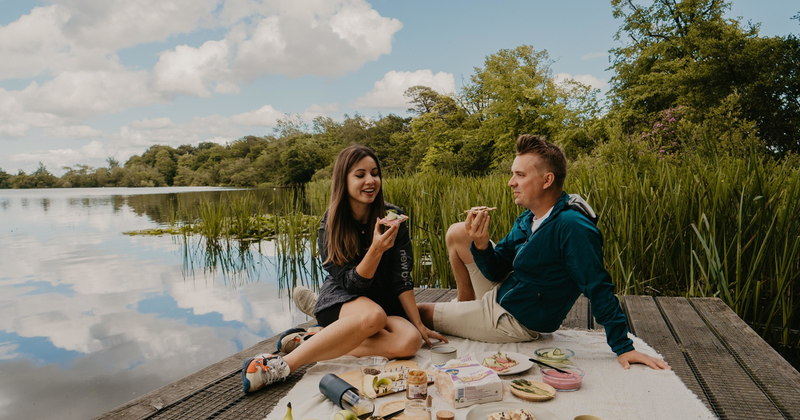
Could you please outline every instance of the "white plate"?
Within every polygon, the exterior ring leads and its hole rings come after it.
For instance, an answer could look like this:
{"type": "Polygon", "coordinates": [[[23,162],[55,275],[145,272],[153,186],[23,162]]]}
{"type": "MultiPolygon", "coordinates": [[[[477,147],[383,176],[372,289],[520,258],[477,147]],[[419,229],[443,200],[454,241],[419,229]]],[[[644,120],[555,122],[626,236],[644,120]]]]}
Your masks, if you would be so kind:
{"type": "Polygon", "coordinates": [[[528,404],[515,402],[495,402],[491,403],[478,405],[471,409],[467,414],[466,420],[487,420],[488,415],[503,411],[510,411],[522,408],[528,410],[538,420],[559,420],[556,415],[549,411],[538,407],[532,404],[528,404]]]}
{"type": "MultiPolygon", "coordinates": [[[[522,354],[510,352],[503,352],[512,359],[518,362],[518,364],[512,367],[506,372],[498,372],[498,375],[511,375],[521,373],[526,371],[533,367],[534,363],[529,360],[529,356],[526,356],[522,354]]],[[[482,353],[478,355],[479,361],[482,365],[483,360],[492,356],[498,352],[494,351],[496,352],[492,352],[482,353]]]]}

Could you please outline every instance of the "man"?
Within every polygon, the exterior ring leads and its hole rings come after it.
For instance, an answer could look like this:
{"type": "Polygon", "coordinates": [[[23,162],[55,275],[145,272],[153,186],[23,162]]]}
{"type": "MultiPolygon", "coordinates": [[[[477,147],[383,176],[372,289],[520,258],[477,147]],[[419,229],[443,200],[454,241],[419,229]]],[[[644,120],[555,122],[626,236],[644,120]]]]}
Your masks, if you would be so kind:
{"type": "MultiPolygon", "coordinates": [[[[420,314],[425,325],[442,333],[489,342],[522,342],[537,339],[540,332],[556,331],[581,293],[591,300],[593,316],[605,329],[608,344],[617,355],[619,363],[627,370],[631,363],[643,363],[654,369],[671,369],[667,363],[636,351],[627,335],[627,320],[619,305],[610,276],[604,268],[601,233],[587,215],[594,217],[593,211],[581,200],[571,205],[569,196],[563,190],[567,163],[563,152],[555,145],[535,135],[521,135],[517,141],[517,155],[512,166],[512,176],[508,184],[512,188],[516,204],[527,209],[515,222],[511,232],[494,247],[490,242],[488,232],[490,217],[487,211],[470,212],[464,223],[451,228],[448,234],[448,246],[455,273],[462,278],[457,287],[471,289],[471,283],[462,279],[467,271],[475,284],[481,284],[481,276],[497,284],[477,300],[440,303],[419,303],[420,314]],[[473,262],[480,271],[465,268],[473,262]]],[[[458,296],[469,297],[471,290],[458,296]]]]}

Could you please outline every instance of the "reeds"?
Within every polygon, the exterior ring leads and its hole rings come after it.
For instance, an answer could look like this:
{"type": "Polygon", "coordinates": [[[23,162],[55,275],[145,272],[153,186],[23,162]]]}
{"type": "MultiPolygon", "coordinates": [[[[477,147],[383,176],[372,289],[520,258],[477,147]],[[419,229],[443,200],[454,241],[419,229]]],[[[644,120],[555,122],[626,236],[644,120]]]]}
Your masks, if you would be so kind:
{"type": "Polygon", "coordinates": [[[747,159],[719,158],[712,162],[690,157],[682,162],[664,161],[647,171],[639,171],[628,165],[614,165],[602,168],[578,166],[568,178],[568,189],[586,196],[600,216],[600,228],[605,237],[605,260],[619,293],[697,296],[716,296],[723,300],[742,318],[762,328],[762,334],[766,336],[770,328],[779,328],[786,346],[798,346],[790,338],[789,330],[798,326],[800,259],[800,196],[797,167],[787,162],[780,163],[752,156],[747,159]]]}

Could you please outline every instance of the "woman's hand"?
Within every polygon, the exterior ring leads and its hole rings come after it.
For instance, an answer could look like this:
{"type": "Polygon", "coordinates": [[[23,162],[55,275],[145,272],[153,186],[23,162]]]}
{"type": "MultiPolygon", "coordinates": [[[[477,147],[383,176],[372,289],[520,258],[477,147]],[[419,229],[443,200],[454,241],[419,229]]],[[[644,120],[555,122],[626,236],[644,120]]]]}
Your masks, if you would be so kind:
{"type": "Polygon", "coordinates": [[[448,340],[442,335],[436,332],[429,329],[423,324],[421,322],[417,325],[415,325],[426,344],[431,348],[431,337],[445,343],[448,343],[448,340]]]}
{"type": "Polygon", "coordinates": [[[482,251],[488,248],[489,244],[489,238],[488,229],[490,218],[488,211],[475,211],[469,213],[465,221],[464,225],[467,233],[473,241],[476,249],[482,251]]]}
{"type": "Polygon", "coordinates": [[[373,240],[370,249],[381,254],[393,247],[399,230],[399,224],[394,224],[385,231],[386,232],[381,233],[381,224],[377,222],[381,219],[378,219],[375,224],[373,235],[373,240]]]}

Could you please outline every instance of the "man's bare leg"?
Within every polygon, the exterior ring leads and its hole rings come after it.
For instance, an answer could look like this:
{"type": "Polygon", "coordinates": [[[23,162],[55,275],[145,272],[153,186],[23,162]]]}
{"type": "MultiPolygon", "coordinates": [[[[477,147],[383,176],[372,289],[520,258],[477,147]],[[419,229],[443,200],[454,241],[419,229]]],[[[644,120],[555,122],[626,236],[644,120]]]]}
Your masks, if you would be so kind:
{"type": "Polygon", "coordinates": [[[446,234],[446,242],[450,262],[456,282],[457,290],[457,301],[464,301],[475,300],[476,296],[466,264],[475,263],[470,251],[470,247],[472,240],[467,233],[463,222],[452,224],[446,234]]]}
{"type": "Polygon", "coordinates": [[[433,330],[433,316],[435,305],[435,303],[422,303],[418,302],[417,305],[420,315],[421,320],[426,327],[433,330]]]}

